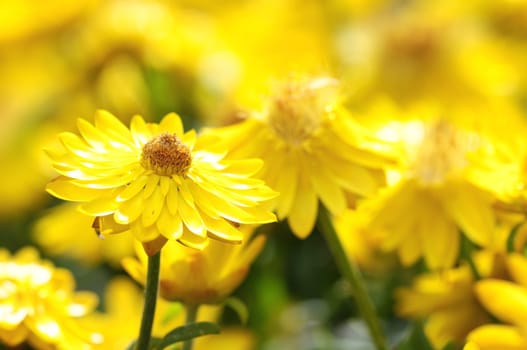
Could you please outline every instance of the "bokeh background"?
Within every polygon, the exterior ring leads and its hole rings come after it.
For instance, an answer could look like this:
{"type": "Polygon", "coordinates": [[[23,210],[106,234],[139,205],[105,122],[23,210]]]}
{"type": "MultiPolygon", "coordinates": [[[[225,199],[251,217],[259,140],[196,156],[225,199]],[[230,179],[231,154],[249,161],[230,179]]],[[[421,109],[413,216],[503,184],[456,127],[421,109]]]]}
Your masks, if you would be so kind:
{"type": "MultiPolygon", "coordinates": [[[[151,121],[158,121],[169,112],[176,111],[183,119],[187,129],[230,124],[239,120],[249,110],[258,109],[277,81],[296,74],[332,76],[340,80],[341,101],[367,125],[369,113],[396,113],[424,102],[455,108],[487,112],[504,105],[522,114],[526,105],[527,3],[523,1],[457,0],[223,0],[85,0],[63,1],[3,0],[0,4],[0,188],[0,246],[15,251],[26,245],[36,246],[44,257],[74,272],[78,288],[95,291],[102,297],[109,282],[116,276],[126,276],[120,265],[120,259],[131,253],[131,242],[122,236],[100,240],[90,228],[91,221],[45,193],[44,186],[54,175],[42,149],[56,142],[55,136],[59,131],[74,130],[77,117],[91,120],[96,110],[106,109],[127,123],[136,113],[151,121]]],[[[364,327],[358,320],[350,289],[343,283],[321,236],[316,232],[303,241],[294,238],[286,224],[279,224],[269,236],[268,243],[235,295],[247,304],[250,316],[246,327],[242,327],[236,313],[227,307],[221,317],[222,325],[239,329],[233,336],[247,339],[247,348],[276,349],[370,349],[364,327]]],[[[423,266],[402,269],[392,256],[373,257],[360,255],[361,245],[368,244],[358,239],[353,251],[361,256],[369,289],[392,341],[402,349],[427,349],[427,342],[419,326],[393,316],[393,289],[408,282],[423,266]]]]}

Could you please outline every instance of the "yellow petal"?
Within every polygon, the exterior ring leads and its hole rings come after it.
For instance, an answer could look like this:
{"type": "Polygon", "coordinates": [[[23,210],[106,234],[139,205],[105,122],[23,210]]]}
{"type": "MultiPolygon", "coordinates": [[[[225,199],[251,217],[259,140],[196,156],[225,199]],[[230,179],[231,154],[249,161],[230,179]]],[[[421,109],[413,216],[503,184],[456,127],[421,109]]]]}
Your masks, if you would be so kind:
{"type": "Polygon", "coordinates": [[[299,174],[299,170],[296,162],[286,159],[280,155],[276,157],[283,158],[280,162],[283,166],[278,170],[275,171],[277,176],[274,189],[279,193],[279,195],[276,200],[277,203],[276,208],[277,216],[281,219],[285,218],[290,212],[295,200],[299,175],[300,176],[305,176],[305,174],[299,174]]]}
{"type": "Polygon", "coordinates": [[[154,174],[150,174],[149,176],[148,174],[148,179],[142,192],[143,198],[146,199],[150,196],[151,196],[154,191],[157,187],[159,180],[160,176],[154,174]]]}
{"type": "Polygon", "coordinates": [[[123,224],[127,224],[132,222],[136,220],[141,214],[144,211],[143,206],[144,202],[141,194],[139,193],[134,197],[120,204],[115,213],[114,214],[114,218],[117,223],[123,224]]]}
{"type": "Polygon", "coordinates": [[[467,342],[463,348],[463,350],[481,350],[476,343],[472,342],[467,342]]]}
{"type": "Polygon", "coordinates": [[[144,203],[142,217],[142,222],[144,226],[149,226],[153,225],[159,216],[164,205],[165,199],[163,195],[159,186],[156,187],[152,195],[145,200],[144,203]]]}
{"type": "Polygon", "coordinates": [[[161,175],[159,184],[161,191],[161,192],[164,197],[167,196],[170,187],[170,183],[172,182],[171,178],[170,178],[166,176],[162,176],[161,175]]]}
{"type": "Polygon", "coordinates": [[[130,128],[136,147],[140,147],[145,144],[150,140],[152,136],[143,118],[137,115],[132,118],[130,125],[130,128]]]}
{"type": "Polygon", "coordinates": [[[252,159],[236,160],[224,161],[225,167],[223,170],[224,173],[234,177],[239,177],[243,178],[251,176],[257,173],[262,167],[264,163],[261,159],[256,159],[252,159]]]}
{"type": "Polygon", "coordinates": [[[166,204],[168,208],[169,212],[172,216],[176,216],[178,214],[179,202],[179,193],[178,188],[176,184],[172,182],[170,182],[170,186],[166,197],[166,204]]]}
{"type": "Polygon", "coordinates": [[[494,214],[492,210],[492,199],[489,194],[468,183],[451,183],[443,189],[441,193],[443,200],[443,204],[446,210],[461,228],[468,237],[476,244],[488,247],[493,244],[493,236],[495,225],[494,214]]]}
{"type": "MultiPolygon", "coordinates": [[[[521,329],[507,325],[490,324],[481,326],[472,331],[468,336],[468,340],[473,344],[477,344],[481,350],[497,350],[501,349],[505,350],[522,350],[527,349],[527,340],[521,329]]],[[[471,349],[465,347],[465,350],[471,349]]]]}
{"type": "Polygon", "coordinates": [[[92,125],[92,124],[87,121],[83,119],[77,119],[77,127],[82,136],[89,144],[92,147],[96,150],[103,152],[106,148],[109,142],[109,138],[103,133],[92,125]]]}
{"type": "Polygon", "coordinates": [[[509,272],[514,280],[527,289],[527,258],[523,255],[516,253],[512,253],[507,258],[507,265],[509,272]]]}
{"type": "Polygon", "coordinates": [[[185,230],[184,228],[182,237],[178,240],[180,243],[188,247],[196,249],[202,250],[207,247],[209,240],[206,236],[204,237],[200,235],[197,235],[193,233],[186,229],[185,230]]]}
{"type": "Polygon", "coordinates": [[[414,236],[405,236],[403,241],[400,244],[398,248],[398,254],[402,264],[405,266],[409,266],[415,263],[419,258],[422,254],[422,238],[419,234],[414,236]]]}
{"type": "Polygon", "coordinates": [[[152,225],[147,227],[143,226],[140,221],[135,221],[130,224],[130,230],[137,240],[141,242],[147,242],[152,241],[156,239],[161,235],[156,225],[152,225]]]}
{"type": "MultiPolygon", "coordinates": [[[[192,200],[191,197],[184,198],[182,195],[179,202],[179,213],[186,227],[194,234],[202,236],[206,236],[206,228],[201,217],[192,200]]],[[[182,194],[186,191],[182,188],[181,190],[182,194]]]]}
{"type": "Polygon", "coordinates": [[[122,261],[122,265],[126,272],[136,281],[144,285],[146,280],[146,272],[144,267],[137,259],[129,257],[125,257],[122,261]]]}
{"type": "Polygon", "coordinates": [[[518,325],[524,324],[527,319],[527,289],[507,281],[492,279],[488,279],[477,282],[475,289],[480,301],[490,312],[501,320],[518,325]]]}
{"type": "Polygon", "coordinates": [[[162,119],[159,125],[160,132],[161,131],[162,131],[170,133],[174,133],[179,136],[183,135],[183,125],[181,120],[179,116],[175,113],[169,113],[162,119]]]}
{"type": "Polygon", "coordinates": [[[95,216],[103,216],[107,215],[112,214],[116,211],[119,205],[115,200],[115,196],[111,196],[98,198],[91,201],[86,202],[79,205],[79,210],[84,213],[88,215],[95,216]]]}
{"type": "Polygon", "coordinates": [[[311,186],[307,177],[302,175],[299,180],[294,202],[289,215],[288,220],[290,226],[294,234],[298,237],[302,239],[306,238],[312,231],[317,217],[318,205],[318,199],[315,192],[311,186]]]}
{"type": "Polygon", "coordinates": [[[458,257],[460,244],[460,235],[454,222],[447,216],[442,213],[442,209],[435,203],[431,201],[420,203],[419,212],[414,214],[420,216],[420,226],[417,231],[422,235],[424,254],[428,267],[432,269],[452,267],[458,257]]]}
{"type": "Polygon", "coordinates": [[[97,110],[95,117],[95,126],[100,130],[109,136],[112,142],[119,142],[122,146],[133,147],[134,145],[129,129],[117,118],[110,113],[106,111],[102,110],[97,110]]]}
{"type": "Polygon", "coordinates": [[[148,180],[148,176],[141,176],[134,180],[122,190],[119,194],[116,199],[118,202],[122,202],[126,201],[135,196],[144,188],[148,180]]]}
{"type": "Polygon", "coordinates": [[[67,178],[63,176],[59,176],[51,182],[46,185],[46,191],[52,195],[56,197],[64,200],[75,201],[89,201],[101,196],[105,196],[112,192],[112,189],[93,189],[79,186],[74,184],[67,178]]]}
{"type": "Polygon", "coordinates": [[[158,220],[156,224],[159,230],[166,238],[171,239],[179,239],[183,232],[183,225],[180,216],[172,216],[166,206],[162,210],[158,220]]]}
{"type": "Polygon", "coordinates": [[[318,166],[320,167],[310,169],[309,175],[301,175],[304,176],[310,176],[313,187],[316,193],[317,193],[325,207],[334,215],[340,214],[346,209],[347,201],[344,193],[337,183],[335,178],[331,176],[323,166],[318,166]]]}
{"type": "Polygon", "coordinates": [[[202,216],[204,222],[207,228],[209,236],[213,236],[213,238],[226,242],[231,243],[241,243],[244,237],[243,233],[223,219],[214,219],[206,216],[202,216]]]}

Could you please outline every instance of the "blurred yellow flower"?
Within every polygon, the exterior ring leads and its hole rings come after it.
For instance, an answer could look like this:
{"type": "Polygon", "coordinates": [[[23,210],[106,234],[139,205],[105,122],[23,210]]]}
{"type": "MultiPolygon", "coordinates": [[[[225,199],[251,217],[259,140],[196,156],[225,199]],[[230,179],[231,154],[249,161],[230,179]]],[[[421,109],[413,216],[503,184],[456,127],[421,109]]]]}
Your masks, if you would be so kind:
{"type": "Polygon", "coordinates": [[[36,349],[57,349],[61,350],[82,349],[90,349],[96,344],[102,341],[101,335],[84,329],[76,318],[84,316],[92,311],[97,303],[97,296],[90,292],[74,292],[75,284],[72,274],[67,270],[55,267],[49,262],[40,260],[38,253],[34,248],[28,247],[19,250],[14,256],[4,249],[0,249],[0,340],[8,346],[16,346],[26,341],[36,349]]]}
{"type": "Polygon", "coordinates": [[[476,16],[478,7],[487,1],[447,1],[409,1],[361,18],[348,18],[337,33],[335,50],[343,68],[344,80],[349,82],[353,102],[360,105],[370,98],[380,95],[387,95],[401,103],[411,103],[423,99],[434,99],[446,104],[461,101],[465,103],[470,100],[476,101],[513,94],[519,87],[519,80],[521,68],[517,65],[518,55],[511,54],[510,45],[504,45],[495,39],[476,16]]]}
{"type": "MultiPolygon", "coordinates": [[[[131,279],[121,276],[111,280],[106,289],[104,299],[105,311],[91,314],[81,320],[86,328],[94,329],[101,333],[104,341],[93,348],[97,350],[108,350],[125,349],[137,336],[137,330],[140,324],[142,305],[144,298],[142,291],[131,279]]],[[[182,304],[159,299],[157,303],[153,329],[153,337],[162,337],[171,330],[185,323],[185,309],[182,304]]],[[[227,327],[218,335],[196,338],[194,349],[221,349],[223,343],[232,344],[231,348],[247,350],[251,349],[252,339],[250,331],[227,327]]],[[[197,321],[205,321],[216,322],[220,315],[221,307],[215,306],[202,306],[198,312],[197,321]]]]}
{"type": "Polygon", "coordinates": [[[201,248],[207,243],[209,237],[229,242],[240,242],[244,235],[231,223],[264,223],[275,221],[275,216],[264,208],[262,203],[276,196],[261,180],[250,178],[263,163],[259,160],[224,160],[224,152],[213,145],[217,141],[209,137],[198,138],[194,130],[184,133],[181,119],[175,114],[169,114],[158,124],[147,124],[138,115],[131,120],[131,131],[109,112],[99,111],[95,116],[95,126],[82,119],[77,120],[82,138],[70,132],[60,134],[59,138],[63,145],[62,149],[48,150],[53,166],[61,175],[47,185],[47,191],[58,198],[82,202],[79,208],[84,213],[98,218],[96,224],[102,234],[125,231],[129,228],[136,238],[145,244],[145,248],[151,255],[159,250],[167,239],[177,240],[189,246],[201,248]]]}
{"type": "Polygon", "coordinates": [[[381,270],[393,265],[396,260],[394,256],[388,255],[383,252],[379,248],[382,242],[382,235],[378,232],[372,231],[368,225],[368,218],[355,210],[347,209],[342,214],[335,217],[333,221],[334,225],[344,249],[349,259],[356,261],[363,269],[377,271],[381,270]]]}
{"type": "MultiPolygon", "coordinates": [[[[160,286],[159,284],[160,295],[167,300],[180,301],[188,305],[211,304],[221,302],[243,281],[249,270],[250,265],[264,247],[265,237],[260,235],[253,238],[248,234],[241,245],[228,244],[220,241],[211,240],[203,250],[197,250],[172,242],[167,243],[161,252],[160,286]]],[[[138,245],[136,252],[139,260],[131,258],[123,258],[123,265],[125,269],[133,278],[141,283],[145,283],[147,268],[147,257],[138,245]]]]}
{"type": "Polygon", "coordinates": [[[364,196],[372,195],[383,182],[383,178],[379,169],[388,163],[387,157],[379,155],[387,148],[376,140],[351,118],[345,110],[337,105],[336,96],[337,81],[322,76],[321,78],[296,78],[277,88],[265,109],[234,125],[210,130],[211,134],[220,136],[229,146],[231,158],[257,157],[264,160],[264,166],[257,176],[265,180],[269,186],[280,193],[273,204],[279,219],[287,219],[294,234],[300,238],[305,238],[312,232],[317,216],[319,198],[332,214],[341,214],[348,205],[348,193],[364,196]]]}
{"type": "Polygon", "coordinates": [[[79,260],[86,264],[93,265],[106,261],[115,267],[119,267],[123,257],[133,255],[133,239],[127,235],[115,235],[104,237],[98,237],[91,226],[94,218],[77,211],[77,204],[68,202],[57,206],[47,211],[44,216],[38,219],[35,224],[33,234],[33,239],[44,249],[46,253],[55,256],[67,256],[74,259],[79,260]]]}
{"type": "MultiPolygon", "coordinates": [[[[483,142],[476,133],[466,130],[448,119],[430,119],[401,122],[393,121],[383,127],[378,133],[380,137],[400,143],[401,149],[401,167],[388,169],[387,174],[389,186],[370,200],[365,201],[358,209],[365,211],[364,215],[372,215],[369,222],[372,230],[384,232],[381,248],[388,251],[396,250],[403,264],[411,265],[423,256],[430,269],[452,267],[459,255],[461,233],[465,234],[470,240],[479,245],[493,248],[499,241],[495,234],[495,214],[492,208],[496,198],[489,190],[479,185],[479,181],[474,179],[475,169],[484,168],[471,156],[483,142]]],[[[484,175],[485,171],[481,170],[476,174],[484,175]]]]}
{"type": "Polygon", "coordinates": [[[468,335],[468,339],[478,345],[481,350],[504,349],[516,349],[518,350],[527,348],[527,260],[523,255],[516,253],[512,253],[507,258],[507,267],[512,281],[494,278],[484,279],[476,283],[475,289],[478,299],[485,309],[505,324],[498,324],[486,325],[476,329],[468,335]]]}
{"type": "MultiPolygon", "coordinates": [[[[449,341],[463,342],[469,332],[480,325],[490,322],[490,318],[480,304],[474,292],[474,286],[475,280],[469,267],[464,265],[457,268],[418,276],[410,288],[401,288],[395,292],[396,302],[396,313],[401,316],[419,319],[425,319],[425,332],[435,349],[442,349],[449,341]]],[[[482,252],[474,258],[479,272],[483,277],[504,275],[504,267],[499,257],[489,252],[482,252]]]]}

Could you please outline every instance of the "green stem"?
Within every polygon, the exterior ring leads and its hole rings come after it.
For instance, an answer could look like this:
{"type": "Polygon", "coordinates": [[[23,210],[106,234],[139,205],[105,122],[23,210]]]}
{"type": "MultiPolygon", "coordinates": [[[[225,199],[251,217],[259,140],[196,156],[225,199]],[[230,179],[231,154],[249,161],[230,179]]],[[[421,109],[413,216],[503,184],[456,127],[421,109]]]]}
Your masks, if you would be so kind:
{"type": "Polygon", "coordinates": [[[145,290],[145,297],[142,317],[139,336],[136,345],[136,350],[148,350],[151,337],[153,323],[156,305],[159,280],[160,262],[160,251],[154,255],[148,257],[148,266],[145,290]]]}
{"type": "Polygon", "coordinates": [[[334,228],[327,209],[321,205],[318,218],[317,226],[320,232],[324,235],[328,245],[336,261],[338,267],[343,275],[351,285],[359,311],[366,323],[371,337],[375,345],[377,350],[386,350],[387,348],[384,336],[381,329],[373,303],[370,299],[360,272],[358,268],[352,260],[348,259],[334,228]]]}
{"type": "Polygon", "coordinates": [[[463,232],[461,232],[462,236],[461,247],[461,253],[464,258],[467,262],[475,280],[480,280],[482,277],[473,258],[474,245],[470,241],[463,232]]]}
{"type": "MultiPolygon", "coordinates": [[[[186,308],[186,325],[190,324],[195,323],[197,319],[197,315],[199,307],[199,305],[198,304],[194,304],[192,305],[187,305],[186,308]]],[[[190,339],[184,342],[182,350],[192,350],[193,344],[193,339],[190,339]]]]}

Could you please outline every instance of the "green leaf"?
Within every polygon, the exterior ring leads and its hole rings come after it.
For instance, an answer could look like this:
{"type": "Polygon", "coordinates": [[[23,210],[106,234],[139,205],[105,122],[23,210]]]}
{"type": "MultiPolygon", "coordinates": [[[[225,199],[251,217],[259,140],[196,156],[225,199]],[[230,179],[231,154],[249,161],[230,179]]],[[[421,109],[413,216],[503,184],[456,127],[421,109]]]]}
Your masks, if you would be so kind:
{"type": "Polygon", "coordinates": [[[167,333],[156,347],[157,350],[161,350],[170,345],[179,342],[191,339],[197,337],[209,334],[217,334],[221,332],[219,326],[214,323],[208,322],[198,322],[178,327],[167,333]]]}
{"type": "Polygon", "coordinates": [[[224,305],[229,307],[234,311],[235,311],[239,318],[242,324],[245,325],[247,324],[249,315],[249,311],[247,306],[241,299],[234,297],[230,297],[225,300],[224,305]]]}

